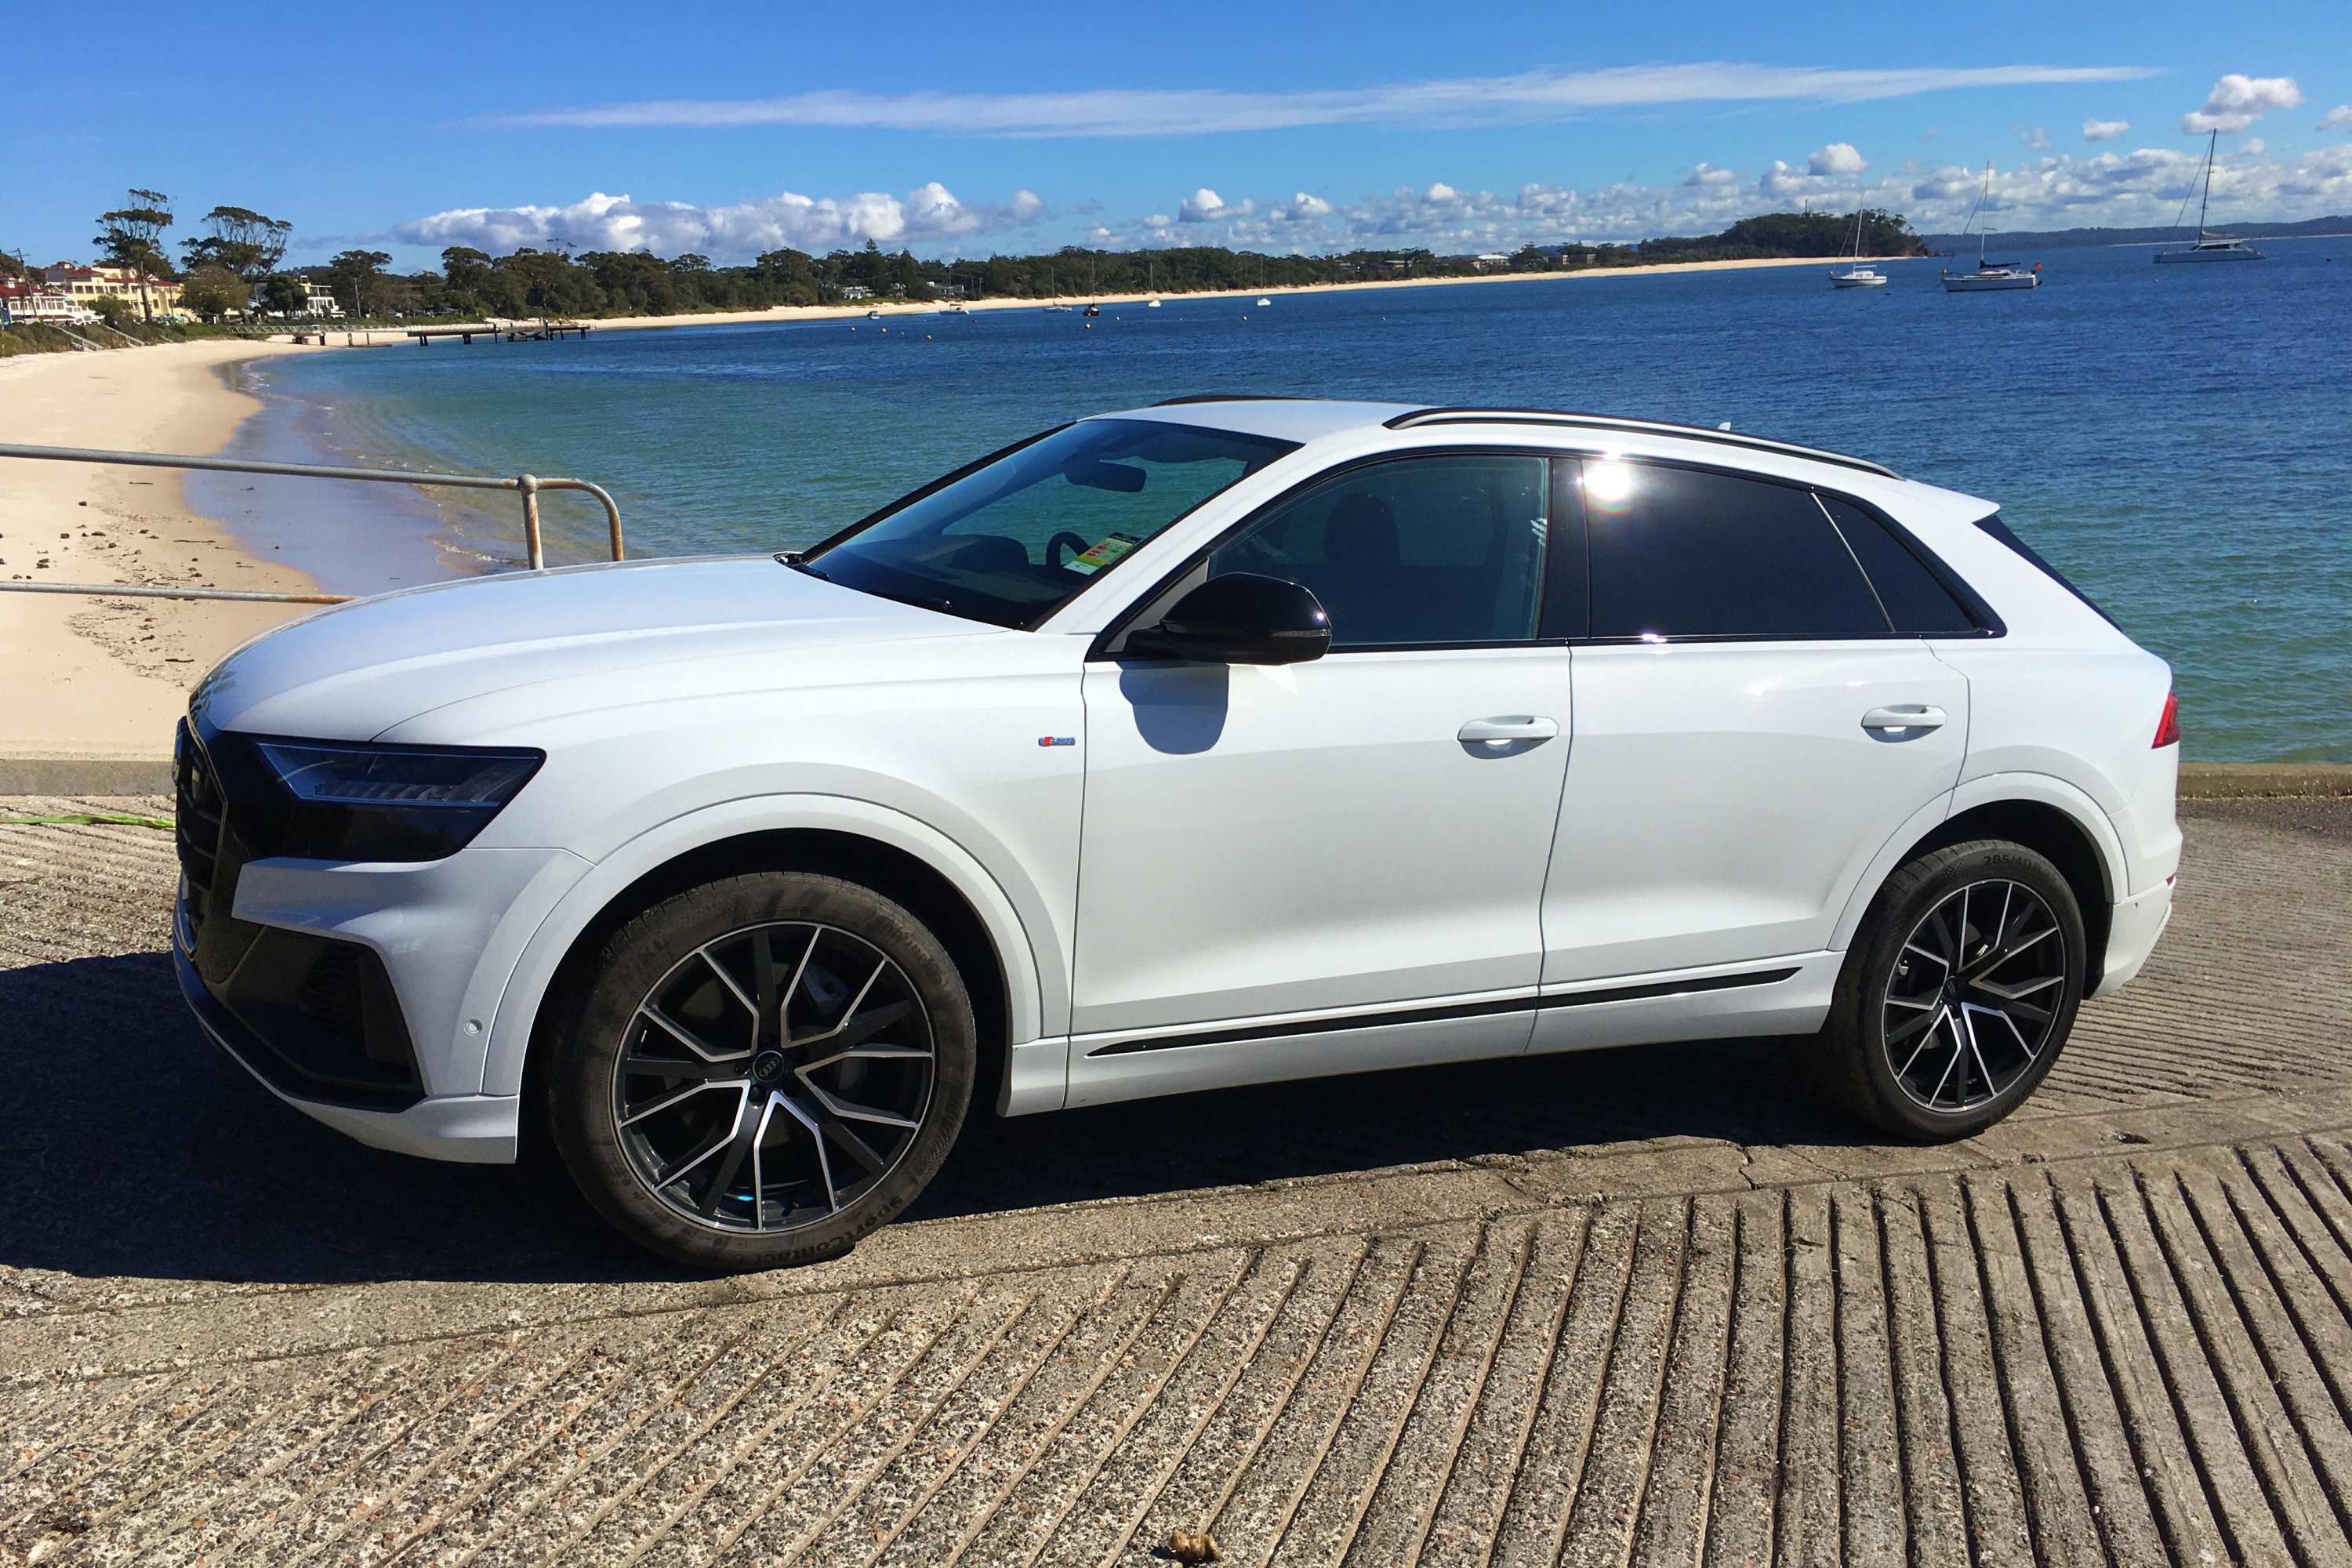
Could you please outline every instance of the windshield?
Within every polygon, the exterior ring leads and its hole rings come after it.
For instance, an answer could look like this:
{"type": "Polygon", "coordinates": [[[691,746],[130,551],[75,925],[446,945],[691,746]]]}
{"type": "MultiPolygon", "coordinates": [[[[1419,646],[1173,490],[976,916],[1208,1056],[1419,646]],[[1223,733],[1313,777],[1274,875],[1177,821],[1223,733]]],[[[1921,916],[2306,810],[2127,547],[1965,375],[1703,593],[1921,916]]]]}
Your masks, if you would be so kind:
{"type": "Polygon", "coordinates": [[[873,522],[811,551],[798,564],[826,579],[870,593],[1012,628],[1032,628],[1123,558],[1224,489],[1296,448],[1292,442],[1150,420],[1088,420],[1045,435],[968,473],[885,510],[873,522]]]}

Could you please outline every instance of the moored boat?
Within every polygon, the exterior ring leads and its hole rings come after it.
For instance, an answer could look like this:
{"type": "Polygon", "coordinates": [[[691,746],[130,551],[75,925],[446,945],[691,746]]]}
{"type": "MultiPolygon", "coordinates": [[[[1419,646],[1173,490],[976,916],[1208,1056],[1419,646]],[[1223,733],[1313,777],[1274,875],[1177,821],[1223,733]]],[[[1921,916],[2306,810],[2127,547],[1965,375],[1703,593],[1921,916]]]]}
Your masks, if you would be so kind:
{"type": "Polygon", "coordinates": [[[2209,138],[2209,154],[2204,172],[2198,237],[2193,245],[2184,248],[2157,251],[2153,258],[2158,263],[2201,263],[2263,259],[2264,255],[2242,238],[2209,234],[2206,226],[2218,139],[2218,129],[2209,138]]]}
{"type": "MultiPolygon", "coordinates": [[[[1955,272],[1948,268],[1941,270],[1940,279],[1943,288],[1949,292],[2002,291],[2039,288],[2041,265],[2038,261],[2031,264],[1989,260],[1985,255],[1987,234],[1979,229],[1979,259],[1973,272],[1955,272]]],[[[1986,171],[1984,186],[1967,226],[1971,229],[1989,193],[1994,166],[1989,161],[1986,171]]]]}

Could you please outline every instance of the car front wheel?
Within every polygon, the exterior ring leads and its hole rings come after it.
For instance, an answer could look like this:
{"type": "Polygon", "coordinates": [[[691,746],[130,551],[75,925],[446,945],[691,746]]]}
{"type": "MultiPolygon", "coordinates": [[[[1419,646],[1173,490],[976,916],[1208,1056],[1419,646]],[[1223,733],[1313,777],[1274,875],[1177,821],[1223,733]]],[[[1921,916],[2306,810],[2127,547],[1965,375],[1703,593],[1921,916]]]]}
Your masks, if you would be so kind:
{"type": "Polygon", "coordinates": [[[2072,889],[2048,858],[2014,842],[1976,840],[1929,852],[1902,867],[1881,891],[1842,973],[1828,1023],[1812,1047],[1817,1074],[1832,1095],[1865,1121],[1906,1140],[1944,1142],[1979,1132],[2010,1114],[2049,1072],[2070,1034],[2087,970],[2085,929],[2072,889]]]}
{"type": "Polygon", "coordinates": [[[544,1078],[551,1134],[566,1167],[590,1203],[630,1238],[658,1254],[697,1267],[749,1270],[835,1257],[903,1209],[935,1173],[961,1128],[977,1065],[972,1007],[960,974],[940,942],[902,907],[871,889],[830,876],[779,871],[740,875],[669,897],[617,929],[586,969],[585,987],[560,1026],[544,1078]]]}

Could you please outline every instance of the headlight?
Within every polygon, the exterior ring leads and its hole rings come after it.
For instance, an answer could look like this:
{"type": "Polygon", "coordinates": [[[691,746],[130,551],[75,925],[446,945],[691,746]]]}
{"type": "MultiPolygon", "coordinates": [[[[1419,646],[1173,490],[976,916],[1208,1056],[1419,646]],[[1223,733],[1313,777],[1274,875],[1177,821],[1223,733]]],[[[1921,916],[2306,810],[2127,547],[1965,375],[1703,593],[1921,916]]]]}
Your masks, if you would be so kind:
{"type": "Polygon", "coordinates": [[[414,861],[441,858],[464,847],[515,796],[545,759],[536,749],[441,748],[254,740],[253,750],[290,799],[275,853],[311,858],[414,861]]]}

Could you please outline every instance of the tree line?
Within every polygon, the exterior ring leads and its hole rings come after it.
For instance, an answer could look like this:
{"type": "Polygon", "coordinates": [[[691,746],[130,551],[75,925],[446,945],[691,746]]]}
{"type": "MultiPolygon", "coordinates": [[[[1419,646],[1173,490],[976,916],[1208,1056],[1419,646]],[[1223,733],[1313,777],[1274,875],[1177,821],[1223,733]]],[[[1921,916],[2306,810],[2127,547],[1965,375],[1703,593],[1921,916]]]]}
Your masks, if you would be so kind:
{"type": "MultiPolygon", "coordinates": [[[[699,311],[836,304],[864,300],[1069,299],[1542,271],[1683,261],[1841,255],[1853,245],[1853,215],[1782,212],[1741,219],[1717,235],[1660,237],[1627,244],[1524,245],[1505,256],[1439,255],[1424,247],[1360,249],[1319,256],[1281,255],[1213,246],[1116,251],[1072,246],[1042,254],[940,260],[886,251],[875,241],[819,255],[786,247],[761,254],[746,265],[719,266],[705,256],[527,247],[499,257],[465,245],[445,248],[439,271],[393,272],[388,252],[352,247],[319,265],[280,270],[293,225],[244,206],[215,205],[199,221],[203,231],[182,241],[176,273],[163,240],[176,221],[168,195],[134,188],[121,207],[100,215],[94,244],[104,260],[151,279],[181,279],[183,308],[214,321],[254,309],[299,315],[310,306],[303,279],[329,289],[348,316],[503,317],[690,314],[699,311]]],[[[1865,255],[1922,255],[1927,248],[1898,214],[1870,213],[1862,225],[1865,255]]],[[[0,273],[24,268],[0,252],[0,273]]]]}

